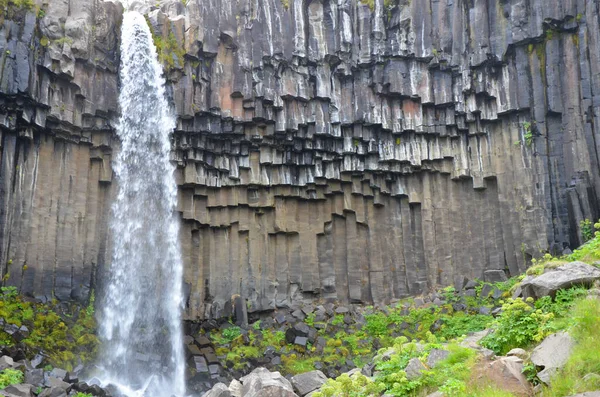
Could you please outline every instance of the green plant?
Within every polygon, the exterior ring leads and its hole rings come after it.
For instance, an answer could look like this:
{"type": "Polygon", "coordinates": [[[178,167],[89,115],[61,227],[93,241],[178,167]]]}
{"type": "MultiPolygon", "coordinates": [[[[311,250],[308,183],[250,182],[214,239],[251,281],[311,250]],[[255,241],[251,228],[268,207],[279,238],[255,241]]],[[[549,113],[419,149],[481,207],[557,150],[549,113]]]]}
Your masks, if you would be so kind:
{"type": "Polygon", "coordinates": [[[9,368],[0,372],[0,389],[3,389],[10,385],[19,384],[23,382],[24,376],[22,372],[18,370],[9,368]]]}
{"type": "Polygon", "coordinates": [[[588,219],[587,219],[580,221],[580,227],[584,243],[590,241],[594,236],[594,226],[592,222],[588,219]]]}
{"type": "Polygon", "coordinates": [[[241,335],[241,328],[236,326],[232,326],[223,330],[222,334],[223,338],[230,342],[237,338],[241,335]]]}
{"type": "Polygon", "coordinates": [[[72,397],[93,397],[93,395],[89,393],[78,392],[72,397]]]}
{"type": "Polygon", "coordinates": [[[523,137],[525,144],[529,147],[531,147],[533,143],[533,138],[532,123],[530,122],[523,122],[522,127],[523,125],[524,132],[523,137]]]}
{"type": "Polygon", "coordinates": [[[313,397],[373,397],[380,396],[384,389],[382,384],[374,382],[372,379],[368,378],[362,374],[358,373],[351,376],[344,374],[334,380],[335,379],[329,379],[318,391],[313,394],[313,397]]]}
{"type": "Polygon", "coordinates": [[[493,332],[481,340],[481,345],[492,350],[498,354],[504,354],[513,348],[529,346],[531,343],[540,341],[551,332],[547,326],[550,320],[554,317],[553,313],[544,312],[540,309],[536,309],[532,307],[533,299],[529,297],[526,302],[522,298],[512,299],[509,298],[502,306],[502,313],[494,322],[492,326],[493,332]]]}
{"type": "Polygon", "coordinates": [[[600,335],[597,331],[600,327],[600,300],[580,298],[575,303],[570,313],[572,325],[569,332],[576,341],[575,347],[565,366],[554,375],[551,388],[545,388],[540,395],[544,397],[562,397],[600,389],[600,379],[596,376],[589,376],[589,374],[600,374],[600,354],[597,349],[600,342],[600,335]]]}

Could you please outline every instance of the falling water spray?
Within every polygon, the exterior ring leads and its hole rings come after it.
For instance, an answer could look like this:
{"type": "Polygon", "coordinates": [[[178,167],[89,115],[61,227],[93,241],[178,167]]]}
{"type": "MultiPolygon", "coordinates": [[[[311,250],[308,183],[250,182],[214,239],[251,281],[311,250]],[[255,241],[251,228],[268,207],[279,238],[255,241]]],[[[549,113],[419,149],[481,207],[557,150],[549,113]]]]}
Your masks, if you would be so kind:
{"type": "Polygon", "coordinates": [[[175,120],[165,96],[165,82],[150,30],[143,16],[136,12],[125,12],[123,20],[121,50],[121,87],[119,102],[121,114],[117,127],[121,148],[114,164],[114,171],[119,185],[112,209],[111,230],[113,250],[111,265],[107,273],[107,284],[100,314],[100,334],[103,344],[99,366],[105,373],[100,377],[104,382],[116,385],[127,395],[142,395],[148,397],[182,396],[185,392],[183,347],[181,323],[182,297],[182,261],[178,238],[179,224],[175,213],[177,189],[173,174],[174,168],[169,159],[171,146],[169,136],[175,126],[175,120]]]}

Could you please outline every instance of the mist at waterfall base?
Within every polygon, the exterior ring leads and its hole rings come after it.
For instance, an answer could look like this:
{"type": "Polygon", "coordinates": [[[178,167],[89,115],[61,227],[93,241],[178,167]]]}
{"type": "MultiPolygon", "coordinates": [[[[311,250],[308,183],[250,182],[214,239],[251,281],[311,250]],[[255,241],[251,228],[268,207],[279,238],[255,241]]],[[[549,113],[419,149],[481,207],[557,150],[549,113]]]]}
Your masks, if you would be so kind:
{"type": "Polygon", "coordinates": [[[175,212],[177,189],[173,174],[174,166],[169,162],[170,148],[169,135],[175,127],[175,120],[165,96],[165,83],[150,30],[143,16],[136,12],[126,12],[123,19],[121,50],[121,88],[119,99],[121,115],[116,129],[122,146],[113,166],[119,188],[112,209],[111,230],[113,253],[110,267],[106,273],[107,280],[99,314],[101,346],[98,377],[104,386],[110,384],[116,386],[124,395],[149,397],[182,396],[185,392],[183,345],[181,323],[182,297],[182,259],[178,240],[179,224],[175,212]]]}

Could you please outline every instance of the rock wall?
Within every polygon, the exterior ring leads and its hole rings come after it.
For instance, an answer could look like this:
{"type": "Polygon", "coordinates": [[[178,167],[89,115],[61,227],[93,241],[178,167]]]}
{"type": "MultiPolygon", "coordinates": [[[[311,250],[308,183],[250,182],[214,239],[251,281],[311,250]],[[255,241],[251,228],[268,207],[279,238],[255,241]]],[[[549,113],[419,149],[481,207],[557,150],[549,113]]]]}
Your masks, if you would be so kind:
{"type": "MultiPolygon", "coordinates": [[[[241,295],[253,312],[320,298],[349,302],[382,303],[496,269],[512,274],[523,271],[530,259],[547,251],[558,253],[581,242],[580,220],[598,218],[599,159],[596,140],[600,135],[600,37],[599,0],[397,0],[389,10],[382,0],[374,0],[373,10],[355,0],[290,0],[287,10],[281,0],[163,1],[160,8],[136,5],[149,18],[169,81],[171,97],[179,119],[173,142],[180,198],[188,318],[229,315],[232,295],[241,295]]],[[[106,228],[111,190],[110,152],[119,149],[111,127],[117,110],[119,5],[104,1],[54,0],[31,11],[15,10],[4,19],[0,36],[2,149],[0,235],[5,281],[33,294],[81,299],[99,278],[108,258],[106,228]]]]}

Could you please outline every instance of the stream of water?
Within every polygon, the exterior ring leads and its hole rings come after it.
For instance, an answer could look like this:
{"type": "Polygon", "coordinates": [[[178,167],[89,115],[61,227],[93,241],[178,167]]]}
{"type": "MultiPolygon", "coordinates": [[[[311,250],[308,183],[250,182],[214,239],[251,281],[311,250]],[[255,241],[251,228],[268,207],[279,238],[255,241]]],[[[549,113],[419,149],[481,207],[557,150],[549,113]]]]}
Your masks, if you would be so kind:
{"type": "Polygon", "coordinates": [[[150,30],[143,16],[136,12],[126,12],[123,19],[121,50],[121,89],[119,99],[121,115],[116,129],[122,146],[113,165],[118,187],[112,210],[111,229],[113,252],[106,290],[100,313],[100,333],[102,348],[99,366],[104,373],[100,376],[103,383],[116,385],[125,395],[153,397],[183,396],[185,392],[183,347],[181,323],[182,297],[182,262],[178,238],[179,224],[175,212],[177,189],[173,174],[174,167],[169,160],[171,146],[169,136],[175,126],[175,120],[165,96],[165,82],[150,30]]]}

